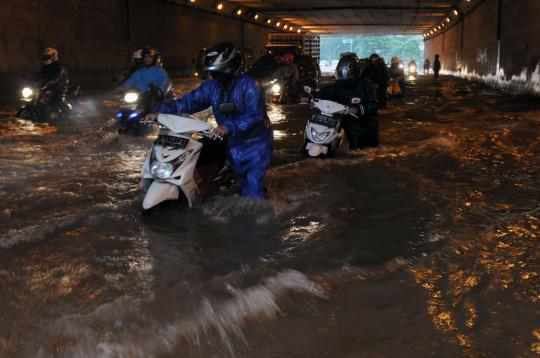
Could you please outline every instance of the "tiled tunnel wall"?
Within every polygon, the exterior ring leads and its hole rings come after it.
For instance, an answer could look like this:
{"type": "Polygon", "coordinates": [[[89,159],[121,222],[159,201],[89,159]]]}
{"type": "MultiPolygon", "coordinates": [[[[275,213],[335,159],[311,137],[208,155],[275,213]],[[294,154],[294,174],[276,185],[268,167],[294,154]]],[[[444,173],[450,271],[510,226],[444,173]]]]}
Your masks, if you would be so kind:
{"type": "Polygon", "coordinates": [[[528,82],[527,86],[534,92],[540,90],[540,24],[538,18],[540,11],[540,0],[483,0],[474,10],[465,15],[462,20],[442,34],[426,40],[425,45],[426,58],[433,59],[435,54],[440,54],[443,69],[463,77],[490,78],[492,82],[509,82],[513,77],[523,82],[528,82]],[[498,29],[500,25],[500,36],[498,39],[498,29]],[[500,39],[500,57],[498,56],[499,46],[500,39]],[[501,10],[499,23],[499,4],[501,10]]]}
{"type": "Polygon", "coordinates": [[[41,51],[46,47],[58,48],[62,62],[66,64],[75,80],[88,87],[101,87],[110,85],[112,76],[128,67],[131,52],[136,48],[148,45],[158,47],[168,70],[186,70],[190,68],[200,49],[221,41],[231,40],[239,46],[253,47],[253,54],[258,55],[264,47],[269,29],[232,18],[210,14],[193,8],[188,8],[153,0],[23,0],[1,0],[0,8],[0,93],[11,93],[19,87],[21,77],[31,75],[39,69],[41,51]]]}

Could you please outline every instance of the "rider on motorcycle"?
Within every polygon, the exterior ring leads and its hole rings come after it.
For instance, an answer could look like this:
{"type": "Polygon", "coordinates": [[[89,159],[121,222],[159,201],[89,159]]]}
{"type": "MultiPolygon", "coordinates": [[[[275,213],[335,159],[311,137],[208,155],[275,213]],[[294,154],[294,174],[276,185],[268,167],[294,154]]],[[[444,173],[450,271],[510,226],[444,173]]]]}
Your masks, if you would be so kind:
{"type": "MultiPolygon", "coordinates": [[[[264,185],[264,177],[270,163],[272,135],[269,125],[264,94],[252,78],[246,75],[241,75],[242,63],[242,54],[236,49],[232,43],[227,42],[218,44],[208,50],[204,60],[205,68],[210,72],[212,79],[203,82],[199,87],[170,104],[162,104],[159,112],[172,114],[183,113],[193,113],[201,111],[211,106],[219,126],[213,130],[213,138],[227,136],[227,154],[233,170],[237,176],[243,197],[266,198],[266,193],[264,185]],[[220,104],[229,103],[234,104],[234,111],[220,112],[220,104]]],[[[147,120],[156,120],[158,113],[153,113],[147,116],[147,120]]]]}
{"type": "Polygon", "coordinates": [[[160,64],[160,57],[158,52],[155,48],[149,47],[144,47],[141,53],[143,62],[143,66],[135,71],[133,73],[125,82],[121,88],[124,89],[133,87],[138,89],[143,92],[147,92],[151,84],[161,89],[163,93],[166,93],[170,84],[168,74],[160,64]]]}
{"type": "Polygon", "coordinates": [[[292,53],[288,52],[281,56],[275,56],[276,63],[280,66],[273,72],[273,78],[281,81],[285,84],[287,84],[285,90],[287,91],[286,96],[294,100],[297,94],[297,85],[300,75],[297,67],[295,64],[295,59],[292,53]]]}
{"type": "Polygon", "coordinates": [[[132,55],[131,61],[131,65],[127,72],[125,76],[125,80],[127,81],[135,72],[144,66],[143,55],[142,56],[143,50],[144,49],[139,49],[135,51],[134,51],[132,55]]]}
{"type": "Polygon", "coordinates": [[[386,108],[386,97],[389,75],[385,60],[375,53],[370,55],[362,73],[362,75],[368,78],[372,81],[376,88],[378,101],[380,108],[386,108]]]}
{"type": "Polygon", "coordinates": [[[389,69],[390,81],[390,89],[389,91],[391,95],[396,96],[400,96],[402,93],[404,87],[405,79],[404,67],[399,57],[398,56],[394,56],[391,61],[391,65],[389,69]]]}
{"type": "Polygon", "coordinates": [[[46,48],[42,54],[42,66],[38,73],[33,76],[32,80],[41,90],[50,95],[50,104],[54,106],[61,104],[64,100],[68,89],[69,80],[67,70],[59,61],[59,54],[57,50],[53,48],[46,48]]]}
{"type": "Polygon", "coordinates": [[[356,55],[346,55],[339,60],[336,70],[336,82],[321,89],[318,98],[331,100],[347,106],[351,106],[351,113],[355,114],[358,118],[348,115],[343,118],[343,125],[349,144],[351,152],[355,153],[366,147],[376,147],[379,143],[378,129],[379,125],[379,121],[377,115],[377,103],[375,89],[373,83],[367,78],[360,75],[356,55]],[[353,98],[360,98],[361,102],[357,105],[351,105],[353,98]]]}

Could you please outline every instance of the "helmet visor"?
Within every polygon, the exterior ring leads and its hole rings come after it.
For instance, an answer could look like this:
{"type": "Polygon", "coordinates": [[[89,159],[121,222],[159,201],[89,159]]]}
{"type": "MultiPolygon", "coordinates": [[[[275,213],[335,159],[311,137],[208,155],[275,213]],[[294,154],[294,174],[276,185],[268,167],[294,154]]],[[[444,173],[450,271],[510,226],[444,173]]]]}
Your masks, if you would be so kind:
{"type": "Polygon", "coordinates": [[[344,66],[342,67],[338,67],[336,70],[336,79],[339,80],[347,80],[351,78],[352,76],[350,69],[348,66],[344,66]]]}

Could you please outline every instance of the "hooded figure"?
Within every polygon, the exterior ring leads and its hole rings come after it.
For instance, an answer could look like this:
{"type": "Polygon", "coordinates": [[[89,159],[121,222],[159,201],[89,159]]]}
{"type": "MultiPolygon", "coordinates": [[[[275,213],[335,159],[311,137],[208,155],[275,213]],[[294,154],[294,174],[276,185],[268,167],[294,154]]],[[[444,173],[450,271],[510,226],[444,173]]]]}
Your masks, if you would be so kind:
{"type": "Polygon", "coordinates": [[[219,126],[214,131],[215,136],[226,136],[228,158],[239,182],[243,196],[258,198],[266,198],[266,192],[264,184],[264,177],[270,163],[272,137],[266,110],[265,95],[252,78],[241,73],[243,59],[241,54],[232,43],[221,43],[209,49],[204,61],[205,67],[210,73],[213,78],[204,82],[199,87],[183,96],[170,104],[160,106],[160,112],[170,114],[199,112],[211,106],[219,126]],[[218,110],[222,103],[233,103],[235,108],[232,113],[223,113],[218,110]]]}
{"type": "Polygon", "coordinates": [[[322,88],[319,93],[319,98],[331,100],[347,106],[352,106],[351,110],[359,118],[349,115],[344,116],[343,120],[343,124],[349,144],[350,148],[353,152],[366,147],[374,147],[379,145],[379,137],[378,133],[379,121],[377,115],[377,104],[375,88],[372,82],[367,78],[360,75],[359,70],[358,57],[353,54],[342,57],[339,61],[336,70],[336,83],[322,88]],[[357,105],[351,105],[352,98],[360,98],[361,102],[357,105]]]}

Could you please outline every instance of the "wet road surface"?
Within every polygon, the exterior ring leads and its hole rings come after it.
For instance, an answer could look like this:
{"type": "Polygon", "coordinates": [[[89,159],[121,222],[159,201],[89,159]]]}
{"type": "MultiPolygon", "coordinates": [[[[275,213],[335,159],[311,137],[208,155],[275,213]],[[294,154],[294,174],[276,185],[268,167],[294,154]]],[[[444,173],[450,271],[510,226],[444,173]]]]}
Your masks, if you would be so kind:
{"type": "MultiPolygon", "coordinates": [[[[540,254],[539,247],[540,187],[540,99],[511,97],[472,82],[444,77],[438,82],[425,78],[410,86],[403,99],[391,101],[381,113],[381,147],[351,156],[344,145],[332,159],[320,160],[304,159],[300,154],[305,123],[312,110],[303,105],[269,106],[275,139],[273,164],[266,180],[271,200],[257,203],[230,194],[209,198],[194,208],[166,207],[147,219],[139,215],[143,194],[139,184],[139,171],[153,138],[118,136],[114,127],[115,103],[107,93],[86,97],[80,115],[53,123],[34,123],[14,118],[16,106],[4,103],[0,113],[0,357],[476,357],[534,356],[540,353],[540,254]]],[[[196,84],[182,79],[176,85],[181,93],[196,84]]]]}

